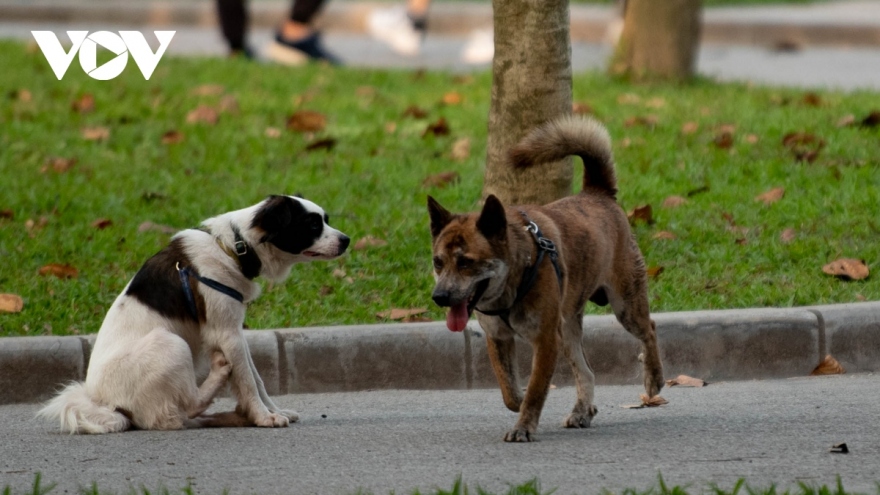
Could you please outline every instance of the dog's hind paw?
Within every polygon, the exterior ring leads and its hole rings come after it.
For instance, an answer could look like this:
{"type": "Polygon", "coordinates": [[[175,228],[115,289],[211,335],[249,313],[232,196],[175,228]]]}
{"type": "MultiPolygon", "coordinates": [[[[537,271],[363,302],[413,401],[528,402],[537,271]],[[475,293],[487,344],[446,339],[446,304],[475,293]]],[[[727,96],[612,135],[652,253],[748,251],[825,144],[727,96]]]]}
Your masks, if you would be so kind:
{"type": "Polygon", "coordinates": [[[563,420],[563,426],[566,428],[589,428],[591,421],[591,417],[584,415],[580,415],[570,414],[563,420]]]}
{"type": "Polygon", "coordinates": [[[300,415],[296,411],[283,409],[275,412],[281,415],[287,417],[290,423],[294,423],[300,420],[300,415]]]}
{"type": "Polygon", "coordinates": [[[563,426],[566,428],[590,428],[592,418],[596,415],[597,411],[595,407],[591,405],[589,413],[577,413],[573,412],[566,416],[563,422],[563,426]]]}
{"type": "Polygon", "coordinates": [[[519,443],[526,442],[530,442],[536,440],[528,430],[524,428],[514,428],[505,434],[504,441],[507,442],[515,442],[519,443]]]}
{"type": "Polygon", "coordinates": [[[290,421],[287,417],[281,414],[274,413],[270,413],[265,416],[254,421],[255,425],[261,427],[287,427],[290,421]]]}

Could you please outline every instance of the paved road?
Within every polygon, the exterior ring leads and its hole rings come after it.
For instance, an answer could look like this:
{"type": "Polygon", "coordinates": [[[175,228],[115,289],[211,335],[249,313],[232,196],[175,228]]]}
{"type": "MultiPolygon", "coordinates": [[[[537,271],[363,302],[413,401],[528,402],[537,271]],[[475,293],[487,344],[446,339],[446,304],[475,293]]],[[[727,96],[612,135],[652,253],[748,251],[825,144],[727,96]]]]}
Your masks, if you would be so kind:
{"type": "MultiPolygon", "coordinates": [[[[761,83],[816,88],[831,87],[850,90],[861,88],[880,90],[880,50],[867,48],[842,48],[814,47],[792,52],[780,52],[758,47],[704,44],[698,59],[698,72],[726,81],[749,81],[761,83]]],[[[421,55],[413,58],[399,57],[379,42],[361,35],[341,33],[327,33],[325,43],[349,65],[365,67],[431,68],[461,71],[487,68],[488,64],[473,66],[461,62],[460,55],[467,38],[435,35],[427,38],[421,55]]],[[[219,56],[224,55],[224,46],[217,31],[211,28],[197,27],[179,27],[174,39],[168,49],[168,53],[180,55],[219,56]]],[[[114,31],[125,28],[121,26],[37,23],[20,24],[0,21],[0,38],[32,39],[30,30],[49,30],[59,33],[70,29],[107,30],[114,31]]],[[[604,68],[610,48],[606,45],[577,42],[572,45],[572,64],[575,71],[604,68]]],[[[254,29],[250,38],[254,47],[263,47],[272,38],[272,31],[264,29],[254,29]]]]}
{"type": "Polygon", "coordinates": [[[701,389],[674,388],[663,391],[670,405],[651,410],[628,410],[619,406],[638,401],[638,386],[600,387],[597,391],[598,415],[591,430],[564,430],[558,425],[575,398],[571,388],[551,390],[536,444],[505,444],[501,437],[516,417],[502,406],[498,390],[450,391],[394,391],[286,396],[279,403],[300,410],[303,421],[286,429],[193,430],[178,432],[132,432],[102,436],[67,436],[56,433],[52,426],[32,419],[36,405],[0,406],[0,487],[8,483],[20,491],[28,488],[39,470],[47,481],[60,483],[55,493],[69,492],[97,481],[99,488],[121,493],[131,487],[179,489],[189,482],[198,493],[218,494],[226,488],[231,494],[350,493],[361,487],[377,493],[409,493],[414,489],[448,488],[459,474],[467,484],[497,491],[539,476],[544,488],[558,488],[557,493],[599,494],[600,489],[649,488],[661,471],[667,482],[705,489],[711,481],[728,488],[743,475],[752,485],[766,487],[773,481],[784,487],[799,481],[832,484],[839,473],[847,489],[873,493],[880,478],[880,396],[880,375],[846,375],[771,381],[717,383],[701,389]],[[852,452],[846,455],[828,453],[830,446],[845,441],[852,452]]]}

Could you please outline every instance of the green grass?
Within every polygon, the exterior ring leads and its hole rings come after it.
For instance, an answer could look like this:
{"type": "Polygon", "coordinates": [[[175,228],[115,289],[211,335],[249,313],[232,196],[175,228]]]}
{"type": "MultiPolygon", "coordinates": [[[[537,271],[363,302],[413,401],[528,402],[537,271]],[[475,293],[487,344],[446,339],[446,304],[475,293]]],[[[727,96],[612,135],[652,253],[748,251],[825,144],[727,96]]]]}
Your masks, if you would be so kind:
{"type": "MultiPolygon", "coordinates": [[[[26,302],[21,314],[0,314],[0,335],[78,334],[96,332],[106,310],[141,264],[170,240],[168,234],[137,229],[145,221],[180,228],[195,226],[208,216],[254,204],[268,194],[298,192],[326,207],[334,225],[357,239],[369,235],[389,241],[387,246],[352,252],[342,259],[295,267],[287,283],[268,287],[248,311],[248,326],[258,328],[378,322],[376,313],[391,308],[429,308],[429,318],[442,319],[444,314],[431,303],[431,254],[425,200],[429,192],[454,212],[476,209],[482,184],[490,73],[464,77],[440,72],[415,73],[310,67],[295,69],[216,59],[163,59],[149,82],[132,65],[115,81],[93,81],[74,63],[63,81],[57,81],[40,53],[16,43],[0,43],[0,58],[9,69],[0,75],[0,210],[11,210],[15,218],[0,220],[0,293],[20,294],[26,302]],[[219,84],[238,101],[239,111],[222,113],[216,125],[186,123],[186,115],[199,105],[218,105],[222,96],[196,96],[192,90],[204,84],[219,84]],[[296,109],[313,109],[327,116],[327,129],[312,136],[285,130],[286,118],[296,109]],[[65,280],[37,275],[47,263],[67,263],[79,269],[79,278],[65,280]],[[428,175],[455,170],[462,179],[445,189],[421,185],[428,175]],[[50,157],[77,158],[77,164],[67,172],[41,171],[50,157]],[[447,136],[421,136],[426,125],[444,116],[452,132],[447,136]],[[463,162],[451,159],[452,144],[460,138],[470,138],[471,154],[463,162]],[[106,141],[85,141],[81,128],[104,125],[112,132],[106,141]],[[95,111],[80,115],[70,104],[85,94],[94,94],[95,111]],[[307,144],[325,136],[337,139],[333,150],[305,151],[307,144]],[[401,116],[410,104],[428,110],[427,120],[401,116]],[[185,139],[178,144],[161,144],[162,134],[178,129],[185,139]],[[462,103],[444,106],[440,100],[450,91],[461,93],[462,103]],[[90,225],[101,217],[113,220],[105,230],[90,225]],[[268,127],[282,129],[279,139],[265,136],[268,127]],[[335,268],[347,273],[343,279],[331,275],[335,268]]],[[[593,73],[575,76],[574,100],[588,103],[614,136],[622,207],[652,204],[656,223],[633,229],[649,265],[665,269],[649,286],[653,311],[804,305],[880,299],[880,280],[845,282],[822,274],[822,265],[840,256],[865,259],[870,267],[880,266],[878,205],[880,201],[880,129],[836,125],[840,118],[851,113],[860,119],[879,106],[877,93],[819,93],[820,106],[805,104],[803,91],[701,81],[687,86],[666,85],[632,86],[593,73]],[[814,163],[798,163],[780,141],[791,131],[813,132],[828,142],[814,163]],[[722,150],[713,144],[719,125],[736,125],[733,147],[722,150]],[[752,198],[778,185],[786,188],[784,199],[768,207],[752,198]],[[684,206],[666,210],[660,206],[667,196],[694,193],[684,206]],[[655,125],[626,125],[634,117],[655,116],[655,125]],[[796,237],[788,245],[779,240],[782,230],[795,229],[796,237]],[[658,231],[674,232],[677,240],[654,240],[658,231]],[[699,131],[685,135],[681,129],[686,122],[698,123],[699,131]]]]}
{"type": "MultiPolygon", "coordinates": [[[[644,490],[630,488],[620,491],[620,495],[681,495],[700,494],[723,495],[856,495],[856,492],[846,491],[839,475],[834,486],[809,484],[800,481],[798,488],[780,490],[774,485],[764,488],[754,488],[745,483],[745,479],[741,478],[729,490],[714,483],[703,489],[695,489],[691,486],[668,485],[659,473],[657,485],[644,490]]],[[[486,491],[478,486],[471,488],[459,478],[453,482],[451,489],[447,490],[440,488],[425,492],[414,490],[412,495],[492,495],[496,492],[486,491]]],[[[510,484],[508,490],[498,495],[552,495],[556,489],[543,489],[539,480],[536,478],[520,484],[510,484]]],[[[15,492],[7,485],[0,494],[7,495],[47,495],[55,489],[55,483],[43,487],[41,475],[37,473],[32,490],[24,492],[15,492]]],[[[177,494],[192,495],[193,491],[191,487],[176,490],[162,489],[151,491],[143,487],[139,490],[131,490],[131,495],[150,495],[154,493],[161,495],[177,494]]],[[[102,491],[94,484],[90,487],[80,489],[79,495],[102,495],[107,493],[102,491]]],[[[614,495],[619,492],[603,489],[594,492],[603,495],[614,495]]],[[[373,492],[358,490],[355,495],[367,495],[373,492]]],[[[880,495],[880,483],[876,492],[880,495]]]]}

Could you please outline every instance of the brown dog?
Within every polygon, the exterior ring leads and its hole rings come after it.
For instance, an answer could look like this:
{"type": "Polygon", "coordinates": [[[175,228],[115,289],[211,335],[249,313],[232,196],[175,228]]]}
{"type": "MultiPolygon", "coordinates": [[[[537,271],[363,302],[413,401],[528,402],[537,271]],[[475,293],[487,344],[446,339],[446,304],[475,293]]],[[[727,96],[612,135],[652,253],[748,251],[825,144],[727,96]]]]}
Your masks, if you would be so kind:
{"type": "Polygon", "coordinates": [[[616,202],[616,184],[610,140],[605,128],[595,121],[565,116],[533,130],[511,153],[512,166],[521,167],[558,160],[570,155],[581,156],[585,169],[582,193],[542,206],[522,206],[505,208],[495,196],[489,195],[481,212],[459,215],[452,214],[432,198],[428,197],[436,284],[432,297],[439,306],[448,307],[447,326],[452,331],[462,331],[474,309],[487,337],[488,353],[508,409],[520,413],[516,426],[505,435],[505,441],[532,441],[556,364],[560,342],[573,371],[577,388],[577,403],[564,421],[564,427],[586,428],[597,411],[593,405],[594,377],[582,346],[582,316],[587,300],[602,305],[610,303],[621,325],[644,343],[644,386],[648,396],[655,396],[664,385],[653,320],[649,316],[646,273],[643,258],[630,231],[626,215],[616,202]],[[531,377],[523,398],[516,370],[514,334],[529,340],[534,348],[531,377]]]}

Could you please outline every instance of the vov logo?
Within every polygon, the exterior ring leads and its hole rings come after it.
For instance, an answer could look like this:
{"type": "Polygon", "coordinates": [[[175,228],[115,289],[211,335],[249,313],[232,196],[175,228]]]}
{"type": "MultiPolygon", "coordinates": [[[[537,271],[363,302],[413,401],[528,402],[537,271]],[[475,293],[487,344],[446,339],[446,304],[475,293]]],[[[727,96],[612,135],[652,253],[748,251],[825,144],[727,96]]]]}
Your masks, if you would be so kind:
{"type": "Polygon", "coordinates": [[[130,54],[145,78],[149,80],[176,31],[153,31],[159,42],[159,48],[153,52],[142,33],[135,31],[119,31],[118,35],[108,31],[98,31],[90,34],[86,31],[66,31],[72,43],[71,51],[65,52],[57,36],[52,31],[32,31],[33,36],[57,78],[61,80],[78,52],[81,67],[92,78],[98,80],[110,80],[118,76],[125,68],[130,54]],[[97,48],[98,44],[117,55],[99,67],[97,65],[97,48]]]}

